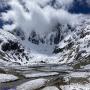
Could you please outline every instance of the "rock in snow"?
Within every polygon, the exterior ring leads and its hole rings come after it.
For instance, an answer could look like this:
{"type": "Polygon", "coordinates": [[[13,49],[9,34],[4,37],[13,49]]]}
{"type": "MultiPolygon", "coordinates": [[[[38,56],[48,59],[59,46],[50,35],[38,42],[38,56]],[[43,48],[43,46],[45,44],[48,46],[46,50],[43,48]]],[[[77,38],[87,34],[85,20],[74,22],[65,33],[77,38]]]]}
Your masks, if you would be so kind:
{"type": "Polygon", "coordinates": [[[0,74],[0,83],[5,82],[13,81],[18,79],[19,78],[15,76],[10,74],[0,74]]]}
{"type": "Polygon", "coordinates": [[[40,78],[42,79],[38,79],[30,81],[29,81],[20,85],[19,87],[18,85],[16,90],[33,90],[38,89],[44,86],[45,86],[45,85],[47,81],[47,79],[46,79],[40,78]]]}

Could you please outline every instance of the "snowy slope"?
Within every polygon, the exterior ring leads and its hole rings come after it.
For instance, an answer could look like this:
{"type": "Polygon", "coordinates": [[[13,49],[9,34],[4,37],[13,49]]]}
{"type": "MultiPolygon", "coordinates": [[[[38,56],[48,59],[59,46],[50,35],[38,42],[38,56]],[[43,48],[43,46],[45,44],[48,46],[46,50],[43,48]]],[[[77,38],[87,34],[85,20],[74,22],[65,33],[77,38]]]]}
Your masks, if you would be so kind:
{"type": "Polygon", "coordinates": [[[2,65],[6,62],[6,63],[7,65],[11,63],[12,62],[18,64],[22,63],[21,62],[25,63],[27,63],[25,62],[29,60],[28,56],[28,52],[24,50],[24,47],[23,47],[15,36],[9,32],[2,30],[0,30],[0,59],[1,59],[0,63],[4,63],[2,65]],[[4,60],[5,62],[3,62],[4,60]]]}

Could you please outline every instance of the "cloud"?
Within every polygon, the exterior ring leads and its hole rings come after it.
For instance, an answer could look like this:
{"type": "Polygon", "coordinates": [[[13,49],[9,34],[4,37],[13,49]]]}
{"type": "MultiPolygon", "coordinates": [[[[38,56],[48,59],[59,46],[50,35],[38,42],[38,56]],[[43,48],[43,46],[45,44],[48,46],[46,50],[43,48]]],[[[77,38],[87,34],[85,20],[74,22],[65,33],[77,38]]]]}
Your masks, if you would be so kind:
{"type": "MultiPolygon", "coordinates": [[[[42,0],[36,0],[37,2],[31,0],[22,0],[24,1],[24,5],[28,10],[28,12],[25,10],[21,3],[17,0],[13,0],[10,2],[10,6],[12,7],[12,10],[7,12],[8,13],[3,14],[4,18],[4,20],[9,20],[9,19],[13,20],[13,24],[15,25],[11,26],[12,29],[16,27],[19,27],[20,28],[25,32],[26,36],[29,36],[29,33],[33,30],[42,35],[46,33],[48,33],[58,24],[56,23],[65,24],[69,24],[73,25],[77,23],[77,15],[71,14],[64,9],[58,9],[60,10],[55,9],[49,5],[45,6],[47,7],[42,8],[36,3],[42,0]]],[[[61,0],[63,6],[64,5],[68,5],[73,1],[71,0],[61,0]]],[[[7,30],[8,26],[10,28],[10,26],[7,25],[7,26],[4,26],[4,30],[6,28],[7,30]]],[[[45,0],[43,0],[44,3],[45,0]]]]}
{"type": "Polygon", "coordinates": [[[71,7],[74,0],[56,0],[58,5],[62,7],[60,8],[67,9],[71,7]]]}
{"type": "Polygon", "coordinates": [[[86,2],[88,5],[89,8],[90,6],[90,0],[86,0],[86,2]]]}

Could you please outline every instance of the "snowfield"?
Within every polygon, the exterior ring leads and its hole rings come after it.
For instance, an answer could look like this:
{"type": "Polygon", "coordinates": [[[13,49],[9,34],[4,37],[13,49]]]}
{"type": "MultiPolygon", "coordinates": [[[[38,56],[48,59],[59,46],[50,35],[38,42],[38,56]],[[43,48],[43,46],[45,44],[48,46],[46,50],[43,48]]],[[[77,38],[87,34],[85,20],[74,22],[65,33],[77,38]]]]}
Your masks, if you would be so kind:
{"type": "Polygon", "coordinates": [[[15,76],[10,74],[1,74],[0,72],[0,83],[7,82],[14,81],[18,79],[19,78],[15,76]]]}
{"type": "Polygon", "coordinates": [[[20,85],[21,86],[17,86],[16,90],[33,90],[38,89],[44,86],[45,86],[45,85],[47,81],[47,79],[39,78],[41,79],[32,80],[20,85]]]}
{"type": "Polygon", "coordinates": [[[41,90],[59,90],[57,87],[53,86],[49,86],[47,87],[46,87],[43,89],[41,90]]]}
{"type": "Polygon", "coordinates": [[[27,78],[39,77],[43,77],[50,76],[59,75],[59,73],[55,72],[42,72],[40,73],[28,74],[23,75],[27,78]]]}
{"type": "Polygon", "coordinates": [[[80,85],[82,84],[73,84],[69,85],[61,86],[59,87],[63,90],[90,90],[90,84],[80,85]]]}
{"type": "Polygon", "coordinates": [[[90,64],[87,65],[82,68],[86,69],[90,69],[90,64]]]}
{"type": "Polygon", "coordinates": [[[71,77],[78,78],[86,78],[90,76],[90,72],[73,72],[72,73],[71,72],[69,76],[71,77]]]}

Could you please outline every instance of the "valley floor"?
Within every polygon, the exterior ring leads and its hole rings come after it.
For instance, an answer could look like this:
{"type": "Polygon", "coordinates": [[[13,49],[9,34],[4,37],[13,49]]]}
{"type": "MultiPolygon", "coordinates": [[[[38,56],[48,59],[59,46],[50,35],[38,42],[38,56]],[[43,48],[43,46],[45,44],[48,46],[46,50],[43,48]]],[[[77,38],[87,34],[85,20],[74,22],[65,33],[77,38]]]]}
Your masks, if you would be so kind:
{"type": "Polygon", "coordinates": [[[55,90],[90,90],[90,70],[89,68],[79,69],[75,70],[71,68],[64,68],[65,66],[61,65],[63,66],[57,65],[52,65],[46,64],[48,65],[43,65],[21,66],[4,67],[0,67],[0,90],[52,90],[50,89],[55,90]]]}

